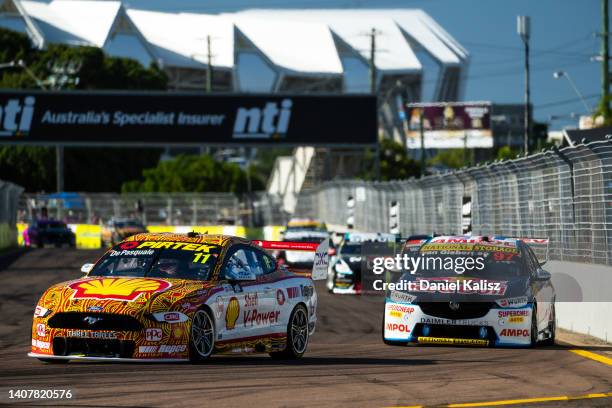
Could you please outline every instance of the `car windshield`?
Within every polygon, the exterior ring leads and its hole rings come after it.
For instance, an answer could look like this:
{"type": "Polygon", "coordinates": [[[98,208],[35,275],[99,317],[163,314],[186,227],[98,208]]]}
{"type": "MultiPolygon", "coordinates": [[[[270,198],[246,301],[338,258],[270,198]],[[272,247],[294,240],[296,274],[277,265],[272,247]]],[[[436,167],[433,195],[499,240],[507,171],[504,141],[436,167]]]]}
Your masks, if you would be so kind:
{"type": "Polygon", "coordinates": [[[361,244],[351,243],[346,243],[341,247],[339,252],[343,255],[361,255],[362,250],[362,246],[361,244]]]}
{"type": "Polygon", "coordinates": [[[90,272],[89,276],[118,276],[175,278],[182,279],[209,280],[216,264],[222,247],[216,245],[197,243],[166,241],[126,241],[114,247],[106,253],[90,272]]]}
{"type": "Polygon", "coordinates": [[[522,253],[519,248],[476,244],[426,244],[409,255],[413,257],[417,256],[422,258],[420,266],[413,275],[408,272],[404,274],[404,278],[410,275],[424,277],[446,277],[460,275],[478,278],[501,279],[513,279],[519,277],[528,277],[529,273],[523,261],[522,253]]]}

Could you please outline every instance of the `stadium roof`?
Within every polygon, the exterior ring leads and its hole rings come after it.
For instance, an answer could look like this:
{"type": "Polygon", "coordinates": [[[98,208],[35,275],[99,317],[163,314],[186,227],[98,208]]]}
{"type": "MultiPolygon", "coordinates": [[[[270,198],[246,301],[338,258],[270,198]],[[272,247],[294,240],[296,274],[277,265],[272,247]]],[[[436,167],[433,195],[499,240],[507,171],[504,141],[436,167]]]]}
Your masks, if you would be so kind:
{"type": "Polygon", "coordinates": [[[377,50],[375,61],[379,76],[420,74],[423,69],[421,50],[426,53],[442,67],[441,75],[452,82],[447,89],[459,89],[462,80],[459,71],[448,74],[449,70],[467,66],[469,56],[466,50],[429,16],[424,11],[413,9],[311,9],[301,10],[259,9],[217,14],[151,11],[130,8],[119,1],[71,0],[54,0],[47,2],[16,0],[0,0],[0,26],[26,32],[37,46],[42,47],[49,43],[96,46],[102,48],[110,55],[136,58],[146,65],[152,61],[157,61],[165,68],[204,70],[207,63],[207,36],[211,38],[212,65],[216,69],[238,72],[239,52],[255,54],[275,73],[277,82],[287,75],[295,77],[326,77],[341,78],[349,69],[345,58],[356,58],[366,71],[370,55],[370,31],[375,28],[377,50]]]}

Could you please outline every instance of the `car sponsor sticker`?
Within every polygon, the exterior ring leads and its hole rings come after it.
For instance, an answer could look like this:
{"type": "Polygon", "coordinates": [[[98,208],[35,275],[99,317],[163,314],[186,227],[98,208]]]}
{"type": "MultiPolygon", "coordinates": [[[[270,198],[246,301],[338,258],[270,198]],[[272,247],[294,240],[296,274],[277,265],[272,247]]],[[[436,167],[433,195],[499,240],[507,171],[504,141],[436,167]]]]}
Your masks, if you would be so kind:
{"type": "Polygon", "coordinates": [[[240,310],[239,300],[235,297],[233,297],[229,300],[228,304],[225,317],[226,327],[229,330],[234,330],[236,322],[239,316],[240,310]]]}
{"type": "Polygon", "coordinates": [[[41,341],[37,339],[32,339],[32,346],[43,350],[49,350],[50,348],[50,342],[41,341]]]}
{"type": "Polygon", "coordinates": [[[244,296],[244,304],[245,308],[256,307],[258,304],[258,296],[256,292],[252,292],[254,293],[246,293],[244,296]]]}
{"type": "Polygon", "coordinates": [[[402,303],[412,303],[415,299],[416,301],[416,296],[406,293],[394,290],[390,292],[390,299],[395,302],[402,303]]]}
{"type": "Polygon", "coordinates": [[[244,326],[264,326],[271,325],[277,323],[279,319],[280,311],[272,311],[264,313],[258,312],[256,308],[252,310],[248,310],[243,313],[244,326]]]}
{"type": "Polygon", "coordinates": [[[293,299],[299,297],[301,292],[300,288],[298,287],[290,287],[285,290],[287,290],[287,294],[289,298],[289,299],[293,299]]]}
{"type": "Polygon", "coordinates": [[[170,283],[164,280],[148,278],[97,278],[71,283],[68,287],[74,291],[72,299],[90,299],[126,301],[130,302],[134,301],[143,294],[150,294],[166,290],[171,287],[170,283]]]}
{"type": "Polygon", "coordinates": [[[39,337],[45,337],[46,335],[46,325],[41,323],[38,323],[36,326],[36,332],[39,337]]]}
{"type": "Polygon", "coordinates": [[[530,335],[530,330],[528,329],[521,329],[503,328],[499,334],[500,337],[529,337],[530,335]]]}
{"type": "Polygon", "coordinates": [[[148,341],[154,342],[161,341],[163,334],[162,330],[158,328],[148,328],[146,329],[145,330],[145,340],[148,341]]]}
{"type": "Polygon", "coordinates": [[[68,329],[66,333],[66,337],[80,338],[103,339],[117,339],[117,333],[110,331],[95,331],[75,329],[68,329]]]}
{"type": "Polygon", "coordinates": [[[426,344],[452,345],[464,345],[485,346],[489,346],[489,340],[473,339],[449,338],[425,337],[418,337],[417,339],[419,343],[426,344]]]}
{"type": "Polygon", "coordinates": [[[276,293],[276,298],[278,305],[282,305],[281,306],[285,303],[286,297],[285,299],[285,295],[282,289],[278,289],[276,293]]]}

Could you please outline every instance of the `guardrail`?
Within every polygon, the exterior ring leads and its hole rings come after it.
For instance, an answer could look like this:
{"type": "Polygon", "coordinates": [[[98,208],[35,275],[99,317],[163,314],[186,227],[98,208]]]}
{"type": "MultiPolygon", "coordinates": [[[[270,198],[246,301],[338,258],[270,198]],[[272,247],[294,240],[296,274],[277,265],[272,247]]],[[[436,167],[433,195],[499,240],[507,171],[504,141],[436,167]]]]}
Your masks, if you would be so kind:
{"type": "Polygon", "coordinates": [[[375,232],[398,232],[405,236],[432,232],[450,234],[500,235],[522,237],[545,237],[550,239],[549,254],[551,259],[612,265],[612,142],[607,140],[560,149],[553,149],[513,160],[503,161],[410,180],[386,182],[340,181],[329,182],[300,194],[295,215],[318,218],[330,224],[347,225],[357,230],[375,232]]]}

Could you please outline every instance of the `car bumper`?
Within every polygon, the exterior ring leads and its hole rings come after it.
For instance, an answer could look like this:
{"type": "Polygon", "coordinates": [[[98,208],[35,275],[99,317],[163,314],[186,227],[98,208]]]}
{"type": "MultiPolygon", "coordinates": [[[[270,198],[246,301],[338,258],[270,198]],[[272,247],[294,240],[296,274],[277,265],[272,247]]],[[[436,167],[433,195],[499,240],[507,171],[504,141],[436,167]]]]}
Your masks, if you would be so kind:
{"type": "Polygon", "coordinates": [[[505,308],[491,307],[483,316],[472,318],[450,319],[425,313],[418,304],[397,303],[387,299],[385,306],[385,312],[383,338],[387,341],[397,343],[412,343],[450,345],[526,347],[531,345],[531,326],[532,307],[512,308],[505,308]]]}

